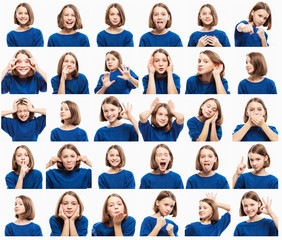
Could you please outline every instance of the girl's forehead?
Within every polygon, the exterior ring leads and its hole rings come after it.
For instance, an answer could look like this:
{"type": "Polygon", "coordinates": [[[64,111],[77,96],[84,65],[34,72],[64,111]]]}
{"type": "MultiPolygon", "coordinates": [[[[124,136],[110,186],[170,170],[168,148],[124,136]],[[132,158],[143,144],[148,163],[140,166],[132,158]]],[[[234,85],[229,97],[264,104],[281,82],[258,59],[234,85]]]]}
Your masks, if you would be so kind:
{"type": "Polygon", "coordinates": [[[207,105],[205,106],[210,105],[214,108],[217,108],[217,105],[215,101],[214,100],[210,100],[208,101],[203,105],[207,105]]]}
{"type": "Polygon", "coordinates": [[[171,205],[174,205],[175,203],[175,202],[172,198],[168,197],[165,198],[163,198],[163,199],[159,201],[162,203],[167,203],[171,205]]]}
{"type": "Polygon", "coordinates": [[[65,201],[74,202],[78,202],[76,198],[75,197],[68,194],[64,196],[62,200],[62,202],[65,201]]]}
{"type": "Polygon", "coordinates": [[[202,8],[201,13],[205,12],[209,12],[210,14],[211,10],[209,7],[206,6],[202,8]]]}
{"type": "Polygon", "coordinates": [[[212,150],[208,149],[205,149],[205,148],[201,150],[200,153],[201,154],[213,154],[214,156],[214,152],[212,150]]]}
{"type": "Polygon", "coordinates": [[[26,149],[20,147],[20,148],[17,149],[16,153],[27,153],[26,149]]]}
{"type": "Polygon", "coordinates": [[[106,58],[111,59],[115,58],[113,59],[119,59],[113,55],[114,54],[109,53],[105,56],[107,57],[106,58]]]}
{"type": "Polygon", "coordinates": [[[258,203],[258,202],[250,198],[244,198],[243,200],[242,198],[242,203],[245,204],[251,204],[252,203],[253,204],[258,203]]]}
{"type": "Polygon", "coordinates": [[[26,110],[27,109],[27,105],[23,104],[18,104],[17,107],[18,110],[26,110]]]}
{"type": "Polygon", "coordinates": [[[157,51],[154,55],[154,58],[167,58],[167,57],[164,53],[158,52],[157,51]]]}
{"type": "Polygon", "coordinates": [[[253,101],[249,103],[248,108],[255,107],[262,107],[263,109],[263,105],[262,104],[258,102],[253,101]]]}
{"type": "Polygon", "coordinates": [[[108,154],[118,154],[119,153],[117,149],[113,148],[111,148],[108,152],[108,154]]]}
{"type": "Polygon", "coordinates": [[[102,108],[103,110],[108,109],[117,108],[118,110],[118,107],[110,103],[104,103],[102,106],[102,108]]]}
{"type": "Polygon", "coordinates": [[[209,56],[203,53],[202,52],[199,56],[199,59],[206,60],[210,60],[210,61],[212,60],[208,57],[209,56]]]}
{"type": "Polygon", "coordinates": [[[158,6],[156,6],[153,11],[155,13],[163,12],[168,13],[166,9],[162,7],[158,6]]]}
{"type": "Polygon", "coordinates": [[[63,14],[74,14],[74,12],[72,8],[68,7],[66,7],[63,12],[65,13],[63,14]]]}
{"type": "Polygon", "coordinates": [[[269,16],[268,12],[264,9],[259,9],[255,11],[254,12],[258,14],[265,15],[263,16],[268,18],[269,16]]]}
{"type": "Polygon", "coordinates": [[[65,60],[70,60],[75,61],[75,59],[72,55],[68,54],[67,54],[64,59],[65,60]]]}
{"type": "Polygon", "coordinates": [[[164,107],[162,106],[158,108],[157,113],[168,113],[167,109],[164,107]]]}
{"type": "Polygon", "coordinates": [[[119,197],[113,196],[111,196],[108,200],[108,204],[113,203],[122,202],[122,201],[119,197]]]}
{"type": "Polygon", "coordinates": [[[169,153],[169,152],[166,148],[162,147],[158,147],[156,150],[156,154],[161,153],[169,153]]]}
{"type": "Polygon", "coordinates": [[[207,202],[201,201],[199,203],[200,208],[201,207],[210,207],[211,209],[211,207],[207,202]]]}
{"type": "Polygon", "coordinates": [[[16,56],[16,59],[23,59],[21,60],[26,59],[29,57],[25,54],[21,53],[20,53],[16,56]]]}
{"type": "Polygon", "coordinates": [[[61,107],[68,108],[68,104],[67,103],[63,103],[62,102],[61,107]]]}
{"type": "Polygon", "coordinates": [[[119,13],[119,10],[117,8],[113,7],[111,7],[109,11],[109,13],[119,13]]]}
{"type": "Polygon", "coordinates": [[[65,148],[62,152],[62,154],[76,154],[76,152],[75,151],[71,149],[65,148]]]}
{"type": "Polygon", "coordinates": [[[21,6],[17,8],[17,12],[27,12],[27,9],[23,6],[21,6]]]}

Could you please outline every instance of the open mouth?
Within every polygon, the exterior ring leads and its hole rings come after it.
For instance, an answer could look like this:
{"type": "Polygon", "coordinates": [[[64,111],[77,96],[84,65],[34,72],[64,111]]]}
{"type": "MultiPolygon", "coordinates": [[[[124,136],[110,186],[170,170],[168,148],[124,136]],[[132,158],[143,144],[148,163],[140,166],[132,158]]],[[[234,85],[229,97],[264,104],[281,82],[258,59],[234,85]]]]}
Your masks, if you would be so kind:
{"type": "Polygon", "coordinates": [[[159,29],[163,28],[163,21],[157,21],[157,28],[159,29]]]}

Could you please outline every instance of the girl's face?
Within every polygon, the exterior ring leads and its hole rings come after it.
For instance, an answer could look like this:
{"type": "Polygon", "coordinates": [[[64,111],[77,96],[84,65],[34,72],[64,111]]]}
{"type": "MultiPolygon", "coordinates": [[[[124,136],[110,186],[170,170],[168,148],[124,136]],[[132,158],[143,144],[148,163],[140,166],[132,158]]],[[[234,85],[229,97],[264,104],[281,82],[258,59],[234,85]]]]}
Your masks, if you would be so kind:
{"type": "Polygon", "coordinates": [[[118,24],[119,24],[121,20],[119,11],[115,7],[111,7],[113,8],[110,8],[109,13],[109,19],[112,27],[113,26],[118,26],[118,24]]]}
{"type": "Polygon", "coordinates": [[[113,196],[111,196],[108,200],[107,207],[107,211],[110,217],[112,218],[116,215],[120,213],[124,213],[124,205],[121,199],[117,197],[113,196]]]}
{"type": "Polygon", "coordinates": [[[111,123],[115,122],[118,118],[119,115],[121,111],[121,108],[116,106],[112,104],[107,104],[106,102],[105,105],[104,103],[102,107],[103,113],[103,114],[106,120],[110,122],[108,123],[111,123]]]}
{"type": "Polygon", "coordinates": [[[198,74],[202,75],[204,74],[211,73],[215,67],[215,65],[211,60],[206,54],[201,53],[198,60],[198,74]]]}
{"type": "Polygon", "coordinates": [[[201,10],[200,15],[200,19],[203,23],[204,26],[210,26],[213,22],[213,17],[211,11],[212,10],[208,7],[205,7],[201,10]]]}
{"type": "Polygon", "coordinates": [[[17,72],[18,72],[20,76],[26,76],[29,72],[31,69],[31,67],[29,59],[27,55],[20,53],[16,56],[16,68],[15,68],[17,72]]]}
{"type": "Polygon", "coordinates": [[[212,151],[208,149],[202,149],[199,156],[200,160],[200,165],[202,166],[203,172],[208,172],[212,171],[214,164],[217,160],[216,156],[214,155],[213,151],[212,151]]]}
{"type": "Polygon", "coordinates": [[[72,73],[73,72],[77,69],[76,62],[75,58],[71,55],[66,55],[63,62],[62,67],[62,69],[66,68],[68,69],[68,73],[72,73]]]}
{"type": "Polygon", "coordinates": [[[118,165],[119,165],[121,161],[119,153],[117,149],[111,148],[113,149],[110,149],[107,155],[107,159],[109,162],[110,166],[114,168],[118,167],[118,165]]]}
{"type": "Polygon", "coordinates": [[[17,107],[17,113],[16,111],[17,116],[19,119],[19,120],[24,122],[28,120],[29,119],[30,111],[29,113],[27,105],[18,104],[17,107]]]}
{"type": "Polygon", "coordinates": [[[75,151],[74,151],[70,149],[65,149],[62,151],[61,160],[63,165],[66,169],[68,171],[72,171],[75,167],[76,164],[78,160],[78,156],[75,151]]]}
{"type": "Polygon", "coordinates": [[[158,125],[158,127],[165,127],[168,123],[169,119],[168,115],[168,111],[165,109],[167,108],[161,107],[157,110],[156,115],[156,121],[158,125]]]}
{"type": "Polygon", "coordinates": [[[213,213],[212,207],[207,203],[202,201],[199,204],[199,217],[203,220],[207,220],[211,218],[213,213]]]}
{"type": "Polygon", "coordinates": [[[258,211],[261,206],[260,202],[258,202],[248,198],[244,198],[241,203],[243,207],[243,209],[246,215],[250,218],[256,216],[256,215],[258,211]]]}
{"type": "Polygon", "coordinates": [[[253,17],[253,22],[256,27],[258,27],[263,26],[263,25],[267,20],[269,16],[269,15],[266,10],[262,9],[261,9],[254,11],[254,9],[251,13],[253,17]]]}
{"type": "Polygon", "coordinates": [[[79,205],[77,199],[74,197],[70,195],[65,195],[62,200],[61,205],[62,205],[63,213],[69,218],[71,218],[73,216],[77,209],[79,205]]]}
{"type": "Polygon", "coordinates": [[[16,198],[15,203],[14,212],[15,210],[15,215],[19,215],[24,214],[26,210],[25,211],[25,207],[21,198],[16,198]]]}
{"type": "Polygon", "coordinates": [[[252,63],[251,64],[251,60],[249,56],[247,56],[246,59],[246,69],[249,75],[250,74],[251,75],[254,71],[254,67],[252,63]]]}
{"type": "Polygon", "coordinates": [[[252,101],[254,102],[250,102],[247,109],[247,116],[257,115],[260,116],[264,117],[265,115],[265,110],[262,105],[263,104],[258,103],[260,102],[256,102],[252,101]]]}
{"type": "Polygon", "coordinates": [[[114,71],[118,69],[119,63],[118,57],[117,59],[113,54],[107,54],[106,57],[106,63],[107,67],[110,71],[114,71]]]}
{"type": "Polygon", "coordinates": [[[162,216],[164,217],[170,215],[173,210],[175,205],[175,201],[169,197],[167,197],[159,201],[157,199],[156,204],[161,215],[162,216]]]}
{"type": "Polygon", "coordinates": [[[71,118],[71,113],[69,108],[67,104],[66,103],[62,103],[61,106],[60,110],[60,114],[61,120],[67,120],[71,118]]]}
{"type": "Polygon", "coordinates": [[[29,16],[28,12],[26,8],[22,6],[20,6],[16,11],[16,18],[18,21],[20,25],[25,25],[27,24],[29,20],[29,16]]]}
{"type": "Polygon", "coordinates": [[[153,57],[154,59],[153,61],[153,65],[157,73],[158,72],[160,74],[164,74],[166,72],[168,65],[169,65],[167,56],[163,53],[158,52],[156,53],[155,53],[153,57]]]}
{"type": "Polygon", "coordinates": [[[217,105],[215,101],[211,100],[208,101],[204,104],[203,104],[201,108],[203,116],[208,119],[209,118],[213,117],[214,115],[217,111],[217,105]]]}
{"type": "Polygon", "coordinates": [[[74,10],[68,7],[63,10],[63,16],[64,28],[69,29],[69,30],[74,28],[74,27],[76,23],[76,17],[74,12],[74,10]]]}
{"type": "Polygon", "coordinates": [[[167,22],[170,18],[170,16],[165,8],[161,7],[155,7],[153,11],[153,21],[155,25],[157,30],[161,30],[165,29],[167,22]]]}
{"type": "Polygon", "coordinates": [[[268,159],[268,157],[267,156],[263,156],[256,153],[249,153],[249,155],[248,156],[251,167],[257,172],[258,172],[264,168],[265,163],[268,159]]]}
{"type": "Polygon", "coordinates": [[[155,156],[155,160],[158,166],[159,170],[163,172],[166,171],[166,170],[171,159],[169,152],[166,148],[160,147],[159,146],[156,150],[155,156]]]}
{"type": "Polygon", "coordinates": [[[29,156],[27,152],[24,148],[18,148],[16,152],[16,155],[15,159],[18,166],[28,165],[29,163],[29,156]]]}

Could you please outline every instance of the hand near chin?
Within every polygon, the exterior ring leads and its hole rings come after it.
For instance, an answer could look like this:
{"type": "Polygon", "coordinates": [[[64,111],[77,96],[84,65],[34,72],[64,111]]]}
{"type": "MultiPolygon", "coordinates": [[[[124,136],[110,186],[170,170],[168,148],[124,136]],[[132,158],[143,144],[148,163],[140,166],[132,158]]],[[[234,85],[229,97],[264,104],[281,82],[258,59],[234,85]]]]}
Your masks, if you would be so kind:
{"type": "Polygon", "coordinates": [[[119,213],[115,215],[114,214],[113,220],[113,224],[116,225],[120,225],[124,218],[125,218],[126,214],[125,214],[121,212],[119,213]]]}
{"type": "Polygon", "coordinates": [[[66,80],[69,73],[69,70],[67,66],[63,68],[62,71],[62,76],[64,80],[66,80]]]}
{"type": "Polygon", "coordinates": [[[59,212],[58,216],[62,219],[64,220],[68,219],[68,218],[63,211],[63,208],[61,203],[60,205],[59,212]]]}
{"type": "Polygon", "coordinates": [[[174,226],[172,224],[168,223],[166,229],[167,232],[169,236],[174,236],[174,232],[173,231],[174,226]]]}
{"type": "Polygon", "coordinates": [[[20,175],[24,178],[29,171],[30,169],[25,163],[22,167],[21,165],[20,175]]]}
{"type": "Polygon", "coordinates": [[[164,217],[161,217],[157,218],[157,224],[159,227],[160,228],[164,227],[166,224],[166,219],[165,221],[164,217]]]}
{"type": "Polygon", "coordinates": [[[74,221],[79,217],[80,213],[80,207],[79,204],[75,212],[70,218],[70,220],[74,221]]]}
{"type": "Polygon", "coordinates": [[[251,115],[251,120],[253,124],[260,127],[261,126],[265,123],[264,118],[263,116],[257,115],[251,115]]]}

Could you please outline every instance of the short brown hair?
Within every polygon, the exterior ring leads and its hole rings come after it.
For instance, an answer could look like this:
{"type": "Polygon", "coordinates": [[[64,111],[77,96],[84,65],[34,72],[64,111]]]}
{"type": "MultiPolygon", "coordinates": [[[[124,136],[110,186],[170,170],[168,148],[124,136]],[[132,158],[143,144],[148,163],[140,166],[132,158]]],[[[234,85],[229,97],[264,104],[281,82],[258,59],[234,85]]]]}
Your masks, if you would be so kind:
{"type": "Polygon", "coordinates": [[[252,167],[250,163],[250,161],[249,154],[252,153],[258,154],[264,157],[267,157],[267,161],[264,162],[264,166],[263,167],[265,168],[270,166],[270,158],[268,153],[264,145],[260,144],[256,144],[254,145],[249,149],[248,154],[248,168],[251,169],[252,167]]]}
{"type": "MultiPolygon", "coordinates": [[[[26,105],[25,103],[27,99],[28,98],[21,98],[19,99],[18,100],[18,104],[16,105],[26,105]]],[[[33,119],[35,117],[35,113],[33,112],[29,112],[29,119],[33,119]]],[[[18,115],[17,117],[17,112],[15,113],[13,113],[12,116],[13,119],[18,119],[19,121],[18,115]]],[[[34,107],[33,104],[32,107],[34,107]]]]}
{"type": "Polygon", "coordinates": [[[267,30],[270,30],[272,26],[272,17],[271,10],[268,4],[263,2],[259,2],[257,3],[256,3],[254,7],[251,10],[248,17],[248,22],[253,22],[253,20],[252,11],[256,11],[262,9],[266,11],[269,15],[268,19],[266,21],[263,25],[265,27],[267,27],[267,30]]]}
{"type": "Polygon", "coordinates": [[[198,25],[200,26],[204,26],[204,25],[201,19],[200,20],[200,15],[203,8],[206,7],[210,9],[212,17],[213,17],[213,21],[210,25],[210,27],[213,27],[217,25],[218,23],[218,18],[216,10],[211,4],[204,4],[200,9],[198,13],[198,25]]]}
{"type": "Polygon", "coordinates": [[[266,123],[267,119],[267,109],[262,99],[256,97],[251,99],[247,102],[244,113],[244,123],[246,123],[248,121],[249,117],[250,116],[247,116],[248,107],[251,102],[255,102],[260,103],[263,107],[265,111],[264,120],[266,123]]]}
{"type": "Polygon", "coordinates": [[[151,124],[155,127],[159,128],[159,126],[156,120],[156,115],[159,109],[159,108],[163,107],[167,110],[168,114],[168,121],[167,125],[162,128],[167,132],[172,128],[172,123],[173,115],[171,111],[170,106],[166,103],[158,103],[155,107],[151,114],[151,124]]]}
{"type": "Polygon", "coordinates": [[[175,203],[174,207],[172,211],[169,215],[173,215],[171,216],[176,217],[177,215],[177,203],[175,195],[172,192],[168,191],[164,191],[166,190],[162,191],[158,194],[158,195],[154,202],[153,209],[153,210],[156,214],[159,210],[157,204],[156,206],[156,201],[160,201],[167,197],[172,199],[175,203]]]}
{"type": "MultiPolygon", "coordinates": [[[[78,155],[76,156],[81,156],[80,152],[78,150],[75,145],[71,144],[66,144],[62,146],[59,150],[57,154],[57,157],[61,159],[63,151],[63,150],[68,149],[72,150],[73,151],[78,155]]],[[[65,168],[62,162],[57,161],[57,167],[60,169],[65,169],[65,168]]],[[[81,160],[77,161],[75,167],[74,167],[75,169],[80,167],[81,161],[79,161],[81,160]]]]}
{"type": "Polygon", "coordinates": [[[62,29],[65,28],[63,18],[63,13],[66,8],[71,8],[73,11],[75,15],[76,20],[75,22],[75,26],[74,24],[73,30],[82,29],[83,27],[81,19],[80,14],[76,6],[72,4],[68,4],[64,6],[61,11],[58,15],[57,17],[57,21],[58,27],[62,29]]]}
{"type": "Polygon", "coordinates": [[[102,223],[105,224],[109,224],[111,221],[111,219],[108,213],[107,206],[108,208],[108,201],[111,197],[115,197],[119,198],[122,202],[124,206],[124,214],[126,214],[125,218],[123,219],[123,223],[128,217],[128,210],[126,205],[123,199],[119,194],[114,193],[110,195],[109,195],[105,201],[103,206],[102,215],[102,223]]]}
{"type": "Polygon", "coordinates": [[[72,77],[78,77],[79,73],[79,64],[77,58],[75,54],[71,52],[66,52],[66,53],[62,55],[58,63],[57,70],[57,74],[60,75],[62,74],[62,69],[63,71],[62,67],[66,56],[68,55],[72,56],[75,60],[76,64],[76,68],[72,73],[72,77]]]}
{"type": "MultiPolygon", "coordinates": [[[[34,205],[31,199],[28,197],[24,195],[20,195],[16,197],[16,199],[19,198],[21,199],[24,205],[25,209],[25,213],[23,214],[23,218],[29,220],[33,220],[35,217],[35,210],[34,205]]],[[[19,218],[19,215],[15,215],[16,218],[19,218]]]]}
{"type": "Polygon", "coordinates": [[[25,145],[22,145],[18,146],[15,150],[13,154],[12,161],[12,169],[15,171],[17,171],[19,167],[16,162],[16,160],[17,150],[21,148],[25,150],[27,153],[29,158],[29,162],[27,166],[31,169],[29,170],[33,170],[34,166],[34,158],[32,153],[30,149],[25,145]]]}
{"type": "Polygon", "coordinates": [[[216,157],[216,161],[215,161],[213,166],[212,169],[213,170],[214,170],[218,169],[219,161],[218,156],[216,151],[212,146],[208,145],[203,145],[205,146],[202,146],[199,150],[197,154],[195,168],[196,166],[196,170],[203,171],[202,165],[200,163],[200,156],[201,152],[203,149],[207,149],[213,152],[214,156],[216,157]]]}
{"type": "Polygon", "coordinates": [[[217,127],[218,126],[221,126],[223,122],[223,116],[220,103],[216,98],[209,98],[205,100],[201,105],[198,111],[198,115],[201,116],[203,116],[202,109],[201,109],[203,105],[209,101],[210,101],[210,100],[215,102],[217,106],[218,118],[216,122],[217,127]]]}
{"type": "Polygon", "coordinates": [[[253,66],[254,70],[251,74],[254,75],[265,76],[267,73],[267,64],[263,54],[259,52],[252,52],[246,55],[250,58],[250,61],[253,66]]]}
{"type": "Polygon", "coordinates": [[[68,191],[64,193],[59,199],[56,206],[55,214],[55,218],[60,218],[59,215],[59,211],[61,203],[62,205],[63,198],[67,195],[73,196],[77,200],[79,207],[79,215],[78,219],[81,219],[83,211],[84,211],[84,206],[81,200],[77,194],[75,192],[71,191],[68,191]]]}
{"type": "MultiPolygon", "coordinates": [[[[71,115],[70,119],[68,119],[68,122],[73,125],[79,125],[81,121],[81,117],[79,108],[77,104],[76,103],[69,100],[65,100],[67,101],[64,101],[60,104],[66,103],[69,108],[71,115]]],[[[61,120],[62,123],[64,123],[64,120],[61,120]]]]}
{"type": "Polygon", "coordinates": [[[117,119],[120,120],[122,118],[120,114],[122,112],[123,108],[119,101],[116,97],[112,96],[108,96],[110,97],[105,98],[102,103],[101,105],[100,112],[99,120],[102,122],[107,120],[104,116],[103,109],[103,105],[106,104],[111,104],[121,109],[121,110],[117,119]]]}
{"type": "MultiPolygon", "coordinates": [[[[28,58],[32,58],[33,56],[30,51],[29,51],[25,49],[20,49],[22,50],[19,50],[15,53],[14,58],[18,58],[17,57],[19,54],[23,54],[27,56],[28,58]]],[[[35,69],[34,71],[31,67],[30,70],[27,74],[26,77],[30,77],[34,75],[35,73],[35,69]]],[[[15,76],[19,76],[19,74],[17,70],[15,69],[14,69],[11,71],[11,75],[15,76]]]]}
{"type": "MultiPolygon", "coordinates": [[[[219,218],[218,208],[216,203],[213,199],[205,198],[201,200],[200,201],[200,202],[204,202],[208,204],[212,209],[212,216],[208,219],[210,220],[212,224],[214,224],[218,222],[219,218]]],[[[200,220],[202,220],[201,217],[200,220]]]]}
{"type": "Polygon", "coordinates": [[[20,3],[16,8],[14,12],[14,24],[20,25],[20,24],[16,16],[18,8],[21,7],[27,8],[26,9],[29,16],[29,20],[26,24],[26,26],[29,26],[33,24],[34,22],[34,16],[33,11],[30,5],[29,4],[24,2],[25,3],[20,3]]]}
{"type": "Polygon", "coordinates": [[[111,166],[108,159],[108,155],[110,150],[113,149],[117,150],[119,154],[120,160],[120,162],[118,166],[116,167],[120,168],[125,166],[126,161],[126,157],[124,152],[121,146],[117,145],[113,145],[109,147],[106,153],[105,160],[106,167],[107,166],[111,167],[111,166]]]}
{"type": "Polygon", "coordinates": [[[149,17],[149,28],[151,28],[155,29],[156,27],[156,26],[153,20],[154,9],[157,7],[159,7],[164,8],[167,12],[169,16],[169,18],[167,22],[165,27],[166,29],[171,27],[172,23],[172,16],[170,11],[168,7],[163,3],[159,3],[155,4],[151,10],[149,17]]]}
{"type": "Polygon", "coordinates": [[[157,164],[155,160],[156,154],[157,149],[160,148],[164,148],[169,152],[170,158],[171,158],[166,170],[171,169],[173,164],[173,155],[169,147],[165,144],[159,144],[153,148],[151,155],[150,165],[151,169],[156,170],[157,170],[159,166],[157,164]]]}
{"type": "Polygon", "coordinates": [[[240,203],[239,215],[242,216],[247,216],[247,215],[244,211],[243,202],[242,204],[243,199],[250,199],[255,201],[258,202],[259,206],[257,214],[261,214],[261,212],[260,207],[262,206],[262,202],[258,195],[255,191],[248,191],[250,192],[246,192],[242,197],[240,203]]]}
{"type": "MultiPolygon", "coordinates": [[[[108,54],[110,54],[117,58],[119,62],[118,63],[118,67],[121,67],[122,63],[123,65],[121,54],[119,52],[112,50],[106,53],[106,58],[108,54]]],[[[105,60],[105,65],[104,70],[108,72],[110,71],[107,66],[106,59],[105,60]]]]}
{"type": "Polygon", "coordinates": [[[111,26],[111,23],[109,17],[109,13],[111,8],[116,8],[118,10],[120,17],[120,23],[116,26],[120,27],[124,25],[125,25],[126,19],[124,10],[122,6],[118,3],[113,3],[111,4],[107,7],[107,9],[105,15],[105,23],[110,26],[111,26]]]}

